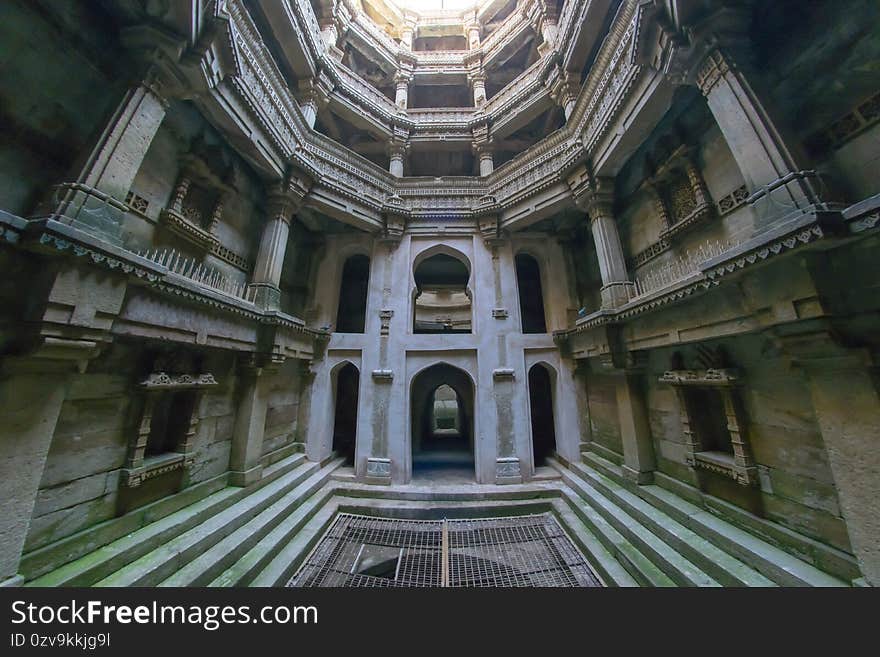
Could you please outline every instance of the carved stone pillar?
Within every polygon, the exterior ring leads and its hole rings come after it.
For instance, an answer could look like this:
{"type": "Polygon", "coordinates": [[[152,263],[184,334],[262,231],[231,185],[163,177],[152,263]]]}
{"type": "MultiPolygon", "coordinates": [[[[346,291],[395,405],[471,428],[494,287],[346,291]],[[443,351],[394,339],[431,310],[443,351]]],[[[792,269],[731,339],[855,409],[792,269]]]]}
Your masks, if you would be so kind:
{"type": "Polygon", "coordinates": [[[545,8],[544,14],[539,21],[539,28],[542,38],[542,42],[539,47],[539,53],[544,56],[556,46],[558,35],[558,20],[555,11],[548,11],[549,8],[545,8]]]}
{"type": "Polygon", "coordinates": [[[403,177],[407,147],[405,143],[394,139],[389,145],[390,157],[389,170],[392,175],[396,177],[403,177]]]}
{"type": "Polygon", "coordinates": [[[672,227],[674,223],[668,207],[662,193],[657,184],[652,182],[647,184],[647,188],[651,197],[655,210],[662,222],[663,226],[667,229],[672,227]]]}
{"type": "Polygon", "coordinates": [[[474,107],[482,107],[486,101],[486,87],[485,89],[486,77],[483,73],[472,76],[470,80],[473,92],[474,102],[474,107]]]}
{"type": "Polygon", "coordinates": [[[469,50],[474,50],[479,48],[481,44],[480,31],[480,26],[475,16],[471,15],[465,21],[464,30],[469,50]]]}
{"type": "Polygon", "coordinates": [[[267,206],[267,220],[264,227],[254,270],[250,285],[250,295],[255,304],[264,309],[280,309],[280,282],[290,229],[290,223],[294,214],[299,208],[307,190],[306,184],[302,179],[291,178],[287,182],[277,185],[270,191],[267,206]]]}
{"type": "Polygon", "coordinates": [[[486,143],[474,145],[474,150],[479,162],[479,176],[484,177],[490,175],[494,170],[494,164],[493,151],[492,146],[486,143]]]}
{"type": "Polygon", "coordinates": [[[601,296],[603,308],[616,308],[628,302],[634,295],[634,284],[629,278],[623,251],[616,222],[613,215],[613,179],[590,178],[585,190],[578,195],[577,204],[588,213],[602,280],[601,296]]]}
{"type": "Polygon", "coordinates": [[[750,82],[750,77],[730,52],[716,47],[708,51],[696,69],[696,80],[752,194],[748,201],[755,207],[759,232],[773,221],[797,211],[803,211],[823,203],[816,173],[807,166],[805,157],[798,152],[797,142],[786,134],[779,122],[775,120],[767,106],[766,100],[760,97],[750,82]]]}
{"type": "Polygon", "coordinates": [[[404,22],[400,28],[401,46],[407,50],[412,50],[416,23],[417,23],[417,17],[408,13],[404,18],[404,22]]]}
{"type": "Polygon", "coordinates": [[[395,80],[396,85],[395,104],[400,108],[405,110],[408,106],[408,94],[410,79],[408,76],[396,75],[395,80]]]}
{"type": "Polygon", "coordinates": [[[318,22],[321,30],[321,36],[327,51],[328,51],[336,47],[338,39],[338,31],[334,20],[332,18],[328,19],[323,19],[318,22]]]}
{"type": "Polygon", "coordinates": [[[569,119],[574,109],[577,98],[578,88],[579,85],[572,75],[567,71],[557,70],[556,78],[551,87],[551,97],[563,110],[566,121],[569,119]]]}
{"type": "Polygon", "coordinates": [[[308,79],[300,81],[298,98],[303,117],[309,127],[314,128],[320,107],[326,104],[327,100],[327,90],[323,88],[313,79],[308,79]]]}
{"type": "Polygon", "coordinates": [[[66,182],[53,187],[49,199],[34,213],[37,218],[48,217],[74,226],[113,243],[122,243],[121,223],[127,207],[123,201],[166,114],[168,102],[163,95],[161,79],[156,69],[152,67],[141,81],[127,91],[84,161],[78,163],[78,170],[72,182],[66,182]]]}

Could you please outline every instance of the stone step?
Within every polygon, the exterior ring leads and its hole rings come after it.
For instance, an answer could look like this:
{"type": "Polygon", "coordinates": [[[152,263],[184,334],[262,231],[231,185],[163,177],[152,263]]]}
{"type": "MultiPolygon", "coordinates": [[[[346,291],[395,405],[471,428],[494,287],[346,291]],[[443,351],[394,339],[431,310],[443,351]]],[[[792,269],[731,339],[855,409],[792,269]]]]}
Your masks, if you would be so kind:
{"type": "Polygon", "coordinates": [[[251,488],[227,487],[205,498],[150,523],[124,536],[98,548],[29,582],[27,586],[88,586],[110,575],[145,555],[158,546],[162,545],[219,513],[300,466],[305,462],[305,455],[296,454],[277,464],[275,469],[251,488]]]}
{"type": "Polygon", "coordinates": [[[288,444],[278,448],[262,456],[261,461],[265,467],[267,467],[289,457],[294,454],[304,452],[303,445],[302,443],[288,443],[288,444]]]}
{"type": "Polygon", "coordinates": [[[293,470],[258,490],[249,494],[234,504],[169,541],[163,542],[143,556],[97,582],[96,586],[151,586],[159,583],[254,517],[320,469],[320,464],[305,461],[293,470]]]}
{"type": "Polygon", "coordinates": [[[346,495],[353,497],[366,497],[376,499],[403,500],[432,502],[439,501],[480,501],[537,499],[559,496],[557,490],[559,478],[552,481],[538,482],[527,484],[513,484],[501,486],[494,485],[464,484],[422,485],[416,484],[384,486],[378,486],[354,482],[345,483],[346,495]]]}
{"type": "MultiPolygon", "coordinates": [[[[619,496],[618,491],[628,492],[609,473],[614,465],[606,462],[602,464],[604,477],[599,480],[599,486],[608,481],[607,493],[625,507],[634,499],[640,499],[661,513],[663,523],[677,523],[779,586],[850,586],[847,582],[835,577],[746,531],[657,485],[638,485],[638,495],[619,496]]],[[[591,463],[582,469],[589,471],[598,457],[592,455],[591,463]]]]}
{"type": "Polygon", "coordinates": [[[284,586],[311,552],[331,523],[334,517],[339,510],[339,500],[334,496],[321,506],[311,517],[305,525],[287,542],[277,552],[262,568],[254,574],[248,586],[259,587],[267,587],[284,586]]]}
{"type": "Polygon", "coordinates": [[[639,587],[638,582],[605,547],[601,541],[595,536],[579,518],[564,500],[557,500],[552,503],[552,510],[568,535],[579,548],[595,572],[606,586],[613,587],[639,587]]]}
{"type": "MultiPolygon", "coordinates": [[[[311,498],[326,484],[332,471],[345,460],[340,458],[323,467],[242,526],[221,540],[161,582],[159,586],[202,586],[208,584],[228,567],[244,555],[264,537],[273,533],[280,523],[285,524],[287,519],[297,516],[298,507],[311,498]]],[[[282,539],[278,537],[272,538],[277,542],[282,539]]],[[[320,505],[320,500],[315,500],[315,504],[320,505]]],[[[296,525],[290,530],[295,531],[296,525]]]]}
{"type": "Polygon", "coordinates": [[[588,504],[625,538],[630,545],[666,575],[675,585],[682,586],[711,587],[720,586],[718,582],[673,548],[667,544],[619,507],[578,478],[566,472],[562,474],[564,484],[588,504]]]}
{"type": "Polygon", "coordinates": [[[677,584],[618,531],[599,513],[575,491],[564,485],[560,487],[562,498],[577,517],[615,559],[635,580],[640,586],[659,587],[673,587],[677,584]]]}
{"type": "Polygon", "coordinates": [[[298,505],[296,509],[237,560],[229,566],[208,585],[219,587],[247,586],[257,577],[289,542],[299,535],[303,528],[328,502],[334,493],[335,484],[326,482],[323,487],[298,505]]]}
{"type": "MultiPolygon", "coordinates": [[[[720,583],[726,586],[774,586],[774,582],[711,543],[610,479],[583,464],[573,463],[569,465],[571,473],[582,479],[629,515],[668,545],[720,583]]],[[[558,468],[563,469],[562,464],[556,464],[558,468]]]]}

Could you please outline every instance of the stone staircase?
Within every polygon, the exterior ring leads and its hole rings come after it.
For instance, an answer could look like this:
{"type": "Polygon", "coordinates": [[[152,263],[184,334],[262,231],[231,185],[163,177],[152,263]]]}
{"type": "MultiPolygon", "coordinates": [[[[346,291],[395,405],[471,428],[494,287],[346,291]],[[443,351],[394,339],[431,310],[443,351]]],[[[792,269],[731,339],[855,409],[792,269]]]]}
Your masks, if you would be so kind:
{"type": "Polygon", "coordinates": [[[332,471],[342,463],[342,459],[335,459],[326,464],[311,463],[301,454],[296,454],[267,467],[262,483],[254,489],[226,487],[193,504],[153,522],[29,582],[28,586],[138,586],[173,585],[200,585],[210,583],[214,576],[233,563],[300,506],[307,503],[326,484],[332,471]]]}
{"type": "Polygon", "coordinates": [[[539,481],[504,487],[454,484],[377,487],[352,482],[339,458],[313,464],[297,452],[267,466],[263,480],[252,488],[223,487],[196,502],[170,512],[29,581],[28,586],[272,586],[284,585],[309,553],[339,511],[399,517],[481,517],[553,511],[607,586],[847,586],[849,582],[829,575],[813,565],[658,486],[641,486],[632,491],[616,476],[614,463],[597,461],[592,453],[588,463],[565,463],[551,458],[539,481]]]}
{"type": "Polygon", "coordinates": [[[645,586],[849,586],[848,582],[830,575],[783,550],[657,486],[639,486],[639,496],[630,491],[612,478],[583,463],[562,464],[554,460],[551,464],[562,473],[561,495],[569,510],[592,536],[623,568],[636,583],[645,586]]]}

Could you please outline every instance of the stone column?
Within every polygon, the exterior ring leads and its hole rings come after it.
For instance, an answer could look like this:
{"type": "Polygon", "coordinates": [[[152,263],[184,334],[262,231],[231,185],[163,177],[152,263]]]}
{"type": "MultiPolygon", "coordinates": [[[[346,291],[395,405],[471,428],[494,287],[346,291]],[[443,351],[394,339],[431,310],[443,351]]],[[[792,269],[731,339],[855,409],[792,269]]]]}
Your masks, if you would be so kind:
{"type": "Polygon", "coordinates": [[[629,279],[622,247],[616,223],[613,214],[613,181],[609,179],[596,179],[591,181],[590,188],[585,197],[579,200],[581,206],[588,213],[603,285],[601,289],[602,308],[610,309],[618,307],[629,301],[634,295],[634,285],[629,279]]]}
{"type": "Polygon", "coordinates": [[[480,144],[474,146],[479,162],[479,176],[484,177],[490,175],[494,170],[494,160],[491,146],[487,144],[480,144]]]}
{"type": "Polygon", "coordinates": [[[264,226],[256,262],[250,285],[250,297],[257,306],[266,309],[280,309],[280,282],[290,229],[290,223],[294,214],[300,206],[305,193],[304,188],[298,186],[291,180],[284,184],[277,185],[270,191],[267,206],[267,220],[264,226]]]}
{"type": "Polygon", "coordinates": [[[404,165],[406,154],[406,144],[397,141],[393,141],[390,146],[390,159],[389,170],[392,175],[396,177],[403,177],[404,173],[404,165]]]}
{"type": "Polygon", "coordinates": [[[395,79],[396,86],[395,103],[399,108],[404,109],[408,108],[408,94],[410,79],[408,77],[397,75],[395,79]]]}
{"type": "Polygon", "coordinates": [[[551,89],[551,96],[556,103],[563,108],[565,119],[568,120],[573,112],[577,98],[578,83],[568,71],[558,71],[557,78],[553,83],[551,89]]]}
{"type": "Polygon", "coordinates": [[[797,211],[803,211],[822,203],[818,180],[813,170],[806,166],[806,158],[798,152],[797,142],[786,134],[779,122],[774,119],[765,101],[758,95],[750,82],[753,75],[747,73],[728,51],[713,47],[705,56],[696,70],[696,81],[735,159],[752,195],[748,202],[755,206],[759,232],[773,221],[797,211]]]}
{"type": "Polygon", "coordinates": [[[310,128],[314,128],[316,121],[319,108],[327,103],[327,90],[321,87],[315,79],[308,79],[300,81],[298,98],[300,107],[304,120],[310,128]]]}
{"type": "Polygon", "coordinates": [[[464,30],[469,50],[474,50],[479,48],[481,44],[480,33],[480,26],[475,17],[471,15],[465,22],[464,30]]]}
{"type": "Polygon", "coordinates": [[[261,461],[267,412],[268,390],[273,372],[251,364],[240,367],[237,385],[239,397],[236,412],[233,436],[230,455],[230,484],[237,486],[249,486],[261,479],[263,467],[261,461]]]}
{"type": "Polygon", "coordinates": [[[472,77],[471,82],[473,93],[475,107],[482,107],[486,101],[486,89],[485,87],[486,79],[485,75],[481,73],[472,77]]]}
{"type": "Polygon", "coordinates": [[[154,138],[166,114],[168,103],[161,93],[161,83],[157,72],[152,68],[141,82],[128,90],[84,161],[79,163],[79,170],[74,181],[60,184],[53,188],[50,199],[37,210],[35,218],[49,217],[89,232],[106,241],[119,244],[122,238],[121,226],[124,214],[127,210],[124,200],[154,138]]]}
{"type": "Polygon", "coordinates": [[[418,18],[412,15],[405,15],[404,22],[400,28],[401,46],[407,50],[412,50],[415,28],[418,18]]]}
{"type": "Polygon", "coordinates": [[[820,333],[785,340],[784,347],[806,374],[815,414],[822,436],[853,551],[867,582],[874,586],[880,586],[880,458],[880,382],[876,357],[863,350],[828,347],[835,344],[830,334],[820,333]]]}

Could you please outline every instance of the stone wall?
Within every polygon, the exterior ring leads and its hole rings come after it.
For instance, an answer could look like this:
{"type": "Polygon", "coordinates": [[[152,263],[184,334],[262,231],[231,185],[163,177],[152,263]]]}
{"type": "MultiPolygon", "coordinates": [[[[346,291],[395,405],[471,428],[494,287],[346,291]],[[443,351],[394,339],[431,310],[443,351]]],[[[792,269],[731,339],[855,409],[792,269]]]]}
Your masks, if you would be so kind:
{"type": "Polygon", "coordinates": [[[301,366],[295,361],[290,361],[284,365],[276,376],[268,395],[267,411],[263,444],[263,455],[268,454],[295,441],[301,429],[298,423],[298,419],[300,407],[300,393],[302,386],[301,366]]]}
{"type": "MultiPolygon", "coordinates": [[[[802,374],[765,339],[755,336],[744,336],[736,339],[702,343],[701,348],[724,348],[741,373],[743,383],[738,389],[746,418],[747,438],[759,471],[759,488],[763,515],[802,534],[815,538],[845,551],[851,551],[822,437],[813,412],[809,390],[802,374]]],[[[684,347],[676,350],[662,349],[651,352],[650,366],[647,373],[649,418],[659,471],[687,484],[696,485],[697,481],[685,458],[680,406],[673,387],[657,381],[668,368],[674,351],[680,353],[688,364],[696,357],[695,347],[684,347]]]]}
{"type": "Polygon", "coordinates": [[[0,8],[0,41],[3,53],[0,69],[0,122],[3,126],[3,138],[0,142],[0,209],[26,216],[45,194],[49,183],[61,180],[88,146],[93,134],[101,130],[123,91],[120,85],[127,60],[116,39],[112,20],[97,3],[39,3],[24,1],[3,2],[0,8]],[[103,26],[107,30],[101,33],[94,28],[103,26]]]}
{"type": "MultiPolygon", "coordinates": [[[[110,353],[95,360],[86,373],[74,375],[71,379],[52,440],[37,498],[26,547],[29,551],[75,533],[144,503],[153,494],[151,490],[142,500],[121,498],[121,473],[137,430],[137,403],[141,392],[136,385],[140,374],[131,364],[137,361],[138,349],[116,346],[110,353]]],[[[186,486],[193,485],[223,474],[228,470],[234,418],[234,392],[236,384],[229,358],[214,358],[207,367],[215,376],[220,385],[204,394],[196,411],[199,421],[194,444],[194,459],[187,472],[186,486]]],[[[176,484],[160,485],[156,488],[166,494],[176,491],[176,484]]]]}

